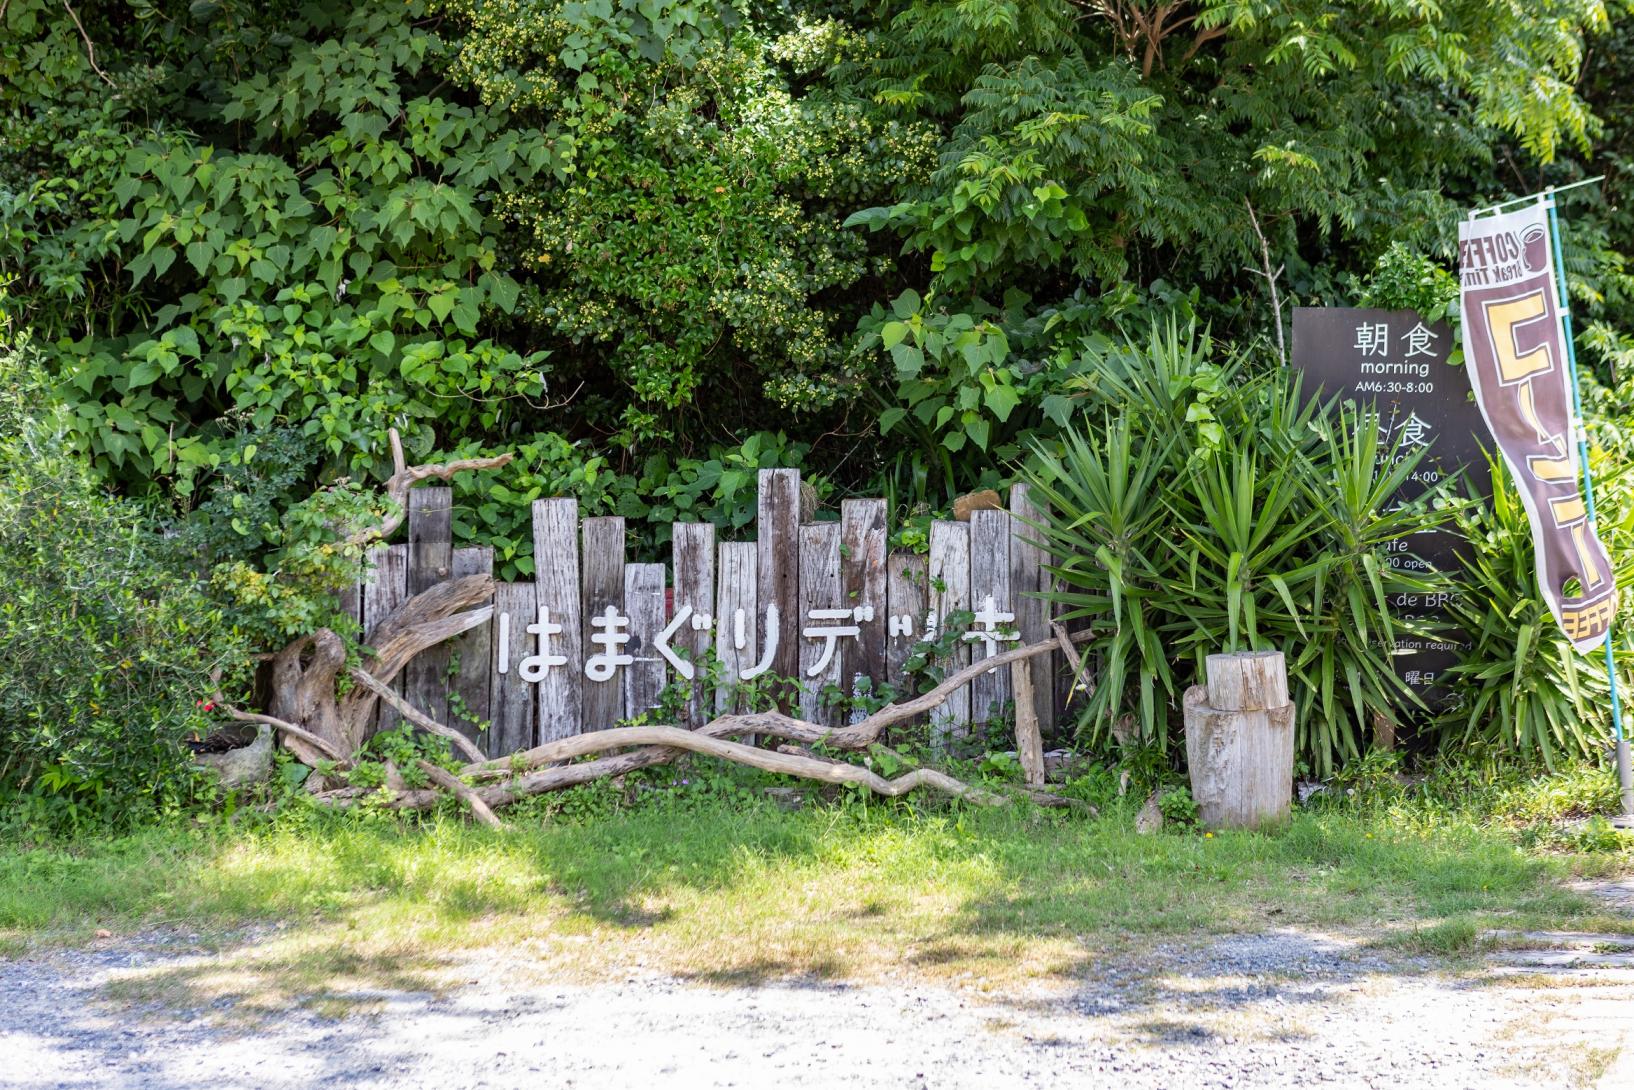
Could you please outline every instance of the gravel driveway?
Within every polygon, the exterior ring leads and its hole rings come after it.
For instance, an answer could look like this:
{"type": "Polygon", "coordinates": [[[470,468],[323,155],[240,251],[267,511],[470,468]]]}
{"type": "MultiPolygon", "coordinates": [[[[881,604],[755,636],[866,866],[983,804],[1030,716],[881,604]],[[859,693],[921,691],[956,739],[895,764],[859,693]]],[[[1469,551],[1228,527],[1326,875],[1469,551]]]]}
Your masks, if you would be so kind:
{"type": "Polygon", "coordinates": [[[1446,968],[1415,959],[1383,956],[1352,940],[1290,930],[1142,950],[1137,958],[1098,964],[1068,992],[1021,999],[985,997],[909,983],[861,986],[792,982],[726,988],[698,986],[667,976],[630,977],[589,985],[504,984],[526,975],[491,958],[465,967],[486,984],[439,993],[369,992],[370,1013],[331,1019],[302,1006],[252,1024],[232,1020],[230,998],[199,1010],[121,1005],[102,993],[107,984],[145,973],[211,965],[177,936],[148,935],[0,962],[0,1086],[161,1090],[321,1087],[798,1087],[1281,1088],[1314,1086],[1408,1088],[1634,1087],[1634,1067],[1617,1054],[1634,1005],[1634,971],[1594,936],[1534,944],[1570,948],[1503,954],[1504,962],[1446,968]]]}

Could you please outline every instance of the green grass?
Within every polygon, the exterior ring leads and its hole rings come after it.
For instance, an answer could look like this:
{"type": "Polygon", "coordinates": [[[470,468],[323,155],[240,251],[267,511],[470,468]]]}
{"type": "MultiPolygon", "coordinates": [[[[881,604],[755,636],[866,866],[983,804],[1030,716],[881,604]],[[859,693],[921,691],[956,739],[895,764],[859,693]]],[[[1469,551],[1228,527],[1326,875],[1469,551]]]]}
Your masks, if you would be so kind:
{"type": "Polygon", "coordinates": [[[294,995],[337,995],[358,984],[434,987],[460,978],[461,959],[474,951],[495,951],[526,971],[585,979],[642,967],[708,981],[743,981],[797,975],[872,980],[905,973],[992,988],[1069,981],[1102,958],[1163,935],[1169,941],[1284,926],[1333,931],[1412,953],[1455,954],[1469,949],[1487,927],[1630,929],[1560,883],[1574,871],[1619,869],[1627,852],[1566,856],[1530,850],[1503,824],[1396,797],[1299,814],[1279,833],[1134,833],[1129,799],[1097,818],[1018,807],[998,811],[849,804],[787,811],[740,791],[662,793],[638,806],[574,820],[519,816],[514,829],[495,833],[448,817],[411,827],[379,819],[332,819],[309,814],[248,829],[162,828],[75,844],[0,842],[0,950],[83,940],[99,928],[122,934],[167,924],[221,942],[231,956],[126,983],[190,1003],[225,992],[273,1007],[294,995]]]}

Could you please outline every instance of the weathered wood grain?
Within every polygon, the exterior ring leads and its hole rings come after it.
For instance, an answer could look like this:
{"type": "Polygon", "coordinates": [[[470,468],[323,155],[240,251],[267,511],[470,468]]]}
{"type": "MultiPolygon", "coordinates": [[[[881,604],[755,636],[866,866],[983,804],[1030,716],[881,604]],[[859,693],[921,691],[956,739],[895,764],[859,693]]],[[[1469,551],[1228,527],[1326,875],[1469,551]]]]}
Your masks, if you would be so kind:
{"type": "Polygon", "coordinates": [[[533,687],[519,676],[520,663],[532,650],[532,640],[526,634],[526,628],[537,616],[537,589],[534,583],[496,583],[494,617],[491,623],[493,635],[493,667],[489,702],[492,721],[485,747],[491,757],[502,757],[536,745],[537,701],[533,687]]]}
{"type": "Polygon", "coordinates": [[[885,501],[880,499],[843,500],[841,507],[841,564],[842,588],[845,605],[863,608],[864,614],[857,622],[860,637],[842,646],[841,684],[854,695],[859,689],[858,678],[868,678],[872,692],[878,693],[887,680],[886,648],[887,578],[887,522],[885,501]]]}
{"type": "Polygon", "coordinates": [[[1294,754],[1294,707],[1288,700],[1284,658],[1280,651],[1209,655],[1206,664],[1208,686],[1192,686],[1182,697],[1190,782],[1205,828],[1255,828],[1287,819],[1291,809],[1294,754]]]}
{"type": "MultiPolygon", "coordinates": [[[[1032,501],[1029,487],[1022,482],[1011,487],[1009,502],[1012,519],[1012,536],[1010,544],[1011,602],[1022,644],[1036,643],[1049,638],[1049,607],[1042,594],[1048,587],[1049,574],[1045,569],[1047,554],[1040,544],[1041,532],[1030,524],[1043,523],[1046,512],[1032,501]]],[[[1025,668],[1030,674],[1034,711],[1040,734],[1054,736],[1056,719],[1056,678],[1060,665],[1056,655],[1026,661],[1025,668]]]]}
{"type": "Polygon", "coordinates": [[[800,714],[810,722],[837,726],[839,718],[835,710],[824,706],[822,696],[824,688],[841,684],[841,649],[845,641],[854,638],[856,623],[844,598],[840,572],[841,525],[837,523],[819,523],[799,527],[799,606],[800,628],[798,669],[801,683],[800,714]],[[828,639],[812,634],[824,628],[841,630],[849,634],[836,637],[831,654],[828,639]],[[844,618],[812,617],[813,610],[822,611],[847,610],[844,618]]]}
{"type": "Polygon", "coordinates": [[[1035,660],[1030,659],[1011,663],[1009,669],[1013,684],[1015,701],[1015,735],[1018,759],[1023,771],[1024,782],[1032,786],[1044,786],[1046,774],[1041,734],[1034,699],[1032,675],[1029,668],[1035,660]]]}
{"type": "MultiPolygon", "coordinates": [[[[887,597],[886,676],[899,701],[912,693],[913,685],[902,667],[913,649],[926,636],[926,623],[929,607],[927,557],[921,554],[895,553],[888,558],[887,597]]],[[[921,716],[910,722],[915,724],[924,722],[921,716]]]]}
{"type": "Polygon", "coordinates": [[[923,554],[894,553],[888,558],[886,669],[887,681],[902,695],[906,690],[906,677],[902,667],[915,645],[925,638],[927,613],[929,608],[927,559],[923,554]]]}
{"type": "Polygon", "coordinates": [[[757,609],[757,545],[752,542],[723,542],[718,546],[717,587],[715,614],[715,649],[721,668],[721,683],[716,693],[716,710],[722,713],[738,710],[734,688],[743,677],[744,672],[756,663],[760,649],[757,609]]]}
{"type": "Polygon", "coordinates": [[[674,575],[673,609],[676,616],[690,606],[691,613],[671,643],[679,656],[694,667],[695,673],[686,707],[684,726],[696,727],[710,720],[714,713],[714,688],[707,684],[708,652],[712,647],[714,635],[710,627],[715,609],[715,527],[710,522],[672,524],[672,568],[674,575]]]}
{"type": "Polygon", "coordinates": [[[581,606],[582,592],[579,561],[578,504],[572,498],[537,499],[533,505],[533,525],[535,576],[539,606],[547,624],[561,629],[548,634],[548,648],[536,643],[535,649],[538,654],[564,658],[566,662],[548,665],[537,685],[539,708],[537,733],[541,742],[574,735],[581,731],[583,667],[581,606]]]}
{"type": "MultiPolygon", "coordinates": [[[[984,617],[995,616],[991,629],[1004,638],[973,640],[970,645],[973,660],[1014,645],[1016,628],[1010,583],[1010,545],[1012,533],[1010,515],[1003,510],[979,509],[971,512],[970,603],[978,615],[974,631],[988,630],[984,617]]],[[[971,687],[971,714],[974,721],[985,722],[1002,716],[1012,697],[1011,679],[1007,670],[994,670],[981,676],[971,687]]]]}
{"type": "MultiPolygon", "coordinates": [[[[792,677],[797,674],[799,661],[799,547],[800,483],[798,471],[790,469],[762,469],[758,479],[757,552],[758,606],[764,616],[767,605],[775,605],[778,615],[778,641],[770,672],[778,677],[792,677]]],[[[779,703],[785,711],[791,711],[798,699],[795,693],[779,703]]]]}
{"type": "Polygon", "coordinates": [[[627,716],[633,718],[657,707],[668,673],[667,665],[654,645],[667,623],[665,605],[666,567],[662,564],[627,564],[625,568],[625,612],[629,616],[631,640],[625,647],[634,660],[622,670],[626,691],[627,716]]]}
{"type": "MultiPolygon", "coordinates": [[[[408,506],[408,552],[407,593],[412,597],[450,578],[452,571],[452,488],[425,485],[410,492],[408,506]]],[[[438,723],[448,724],[449,718],[448,692],[451,649],[446,642],[422,650],[405,668],[402,693],[411,705],[438,723]]]]}
{"type": "MultiPolygon", "coordinates": [[[[368,646],[383,621],[407,601],[408,545],[372,546],[368,551],[372,576],[365,585],[363,594],[364,642],[368,646]]],[[[376,713],[375,731],[391,729],[400,722],[400,715],[393,709],[381,703],[376,713]]],[[[403,692],[402,680],[400,675],[392,684],[394,691],[403,692]]]]}
{"type": "MultiPolygon", "coordinates": [[[[970,609],[970,539],[968,523],[938,519],[932,523],[928,567],[930,612],[935,616],[938,636],[950,630],[950,615],[970,609]]],[[[945,746],[968,737],[971,723],[971,700],[967,686],[953,694],[931,714],[932,739],[935,744],[945,746]]],[[[960,639],[950,655],[946,667],[950,673],[971,662],[969,643],[960,639]]]]}
{"type": "MultiPolygon", "coordinates": [[[[626,527],[624,517],[607,516],[583,519],[583,647],[587,660],[601,649],[591,641],[593,619],[602,616],[609,607],[623,615],[626,556],[626,527]]],[[[622,668],[616,670],[605,681],[587,677],[582,680],[583,726],[585,730],[609,729],[625,718],[625,686],[622,668]]]]}
{"type": "MultiPolygon", "coordinates": [[[[451,642],[453,696],[449,697],[449,718],[443,721],[480,745],[486,736],[483,727],[491,718],[492,623],[473,628],[451,642]]],[[[471,575],[493,575],[493,549],[484,547],[455,548],[452,555],[452,578],[471,575]]]]}
{"type": "Polygon", "coordinates": [[[1290,703],[1284,658],[1280,651],[1246,651],[1241,652],[1208,655],[1205,663],[1210,707],[1229,711],[1279,708],[1290,703]]]}

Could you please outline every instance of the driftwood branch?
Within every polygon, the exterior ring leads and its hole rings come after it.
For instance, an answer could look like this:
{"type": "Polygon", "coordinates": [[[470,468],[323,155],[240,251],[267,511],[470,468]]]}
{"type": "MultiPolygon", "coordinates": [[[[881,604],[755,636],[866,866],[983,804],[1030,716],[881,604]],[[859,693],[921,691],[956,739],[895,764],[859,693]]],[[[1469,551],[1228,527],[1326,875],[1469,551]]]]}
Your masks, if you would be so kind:
{"type": "Polygon", "coordinates": [[[458,797],[470,810],[474,817],[483,823],[493,828],[504,828],[504,825],[480,796],[456,776],[439,766],[420,758],[418,765],[431,781],[458,797]]]}
{"type": "Polygon", "coordinates": [[[392,508],[379,524],[354,531],[345,540],[345,545],[356,546],[388,537],[400,526],[406,517],[408,492],[415,484],[428,479],[448,480],[462,472],[499,468],[509,463],[515,456],[510,452],[492,457],[463,459],[450,462],[409,466],[405,464],[400,436],[395,428],[389,434],[395,471],[385,484],[386,497],[392,502],[392,508]]]}
{"type": "Polygon", "coordinates": [[[484,762],[485,756],[473,743],[458,732],[434,720],[366,671],[355,667],[349,674],[356,682],[374,693],[409,721],[427,732],[446,738],[474,762],[484,762]]]}
{"type": "Polygon", "coordinates": [[[235,720],[268,726],[285,735],[298,739],[319,750],[328,758],[343,766],[349,766],[351,761],[331,743],[319,736],[296,725],[269,715],[241,710],[218,699],[217,706],[231,718],[235,720]]]}
{"type": "MultiPolygon", "coordinates": [[[[928,711],[987,670],[1054,652],[1063,646],[1074,659],[1071,640],[1088,638],[1085,630],[1069,635],[1057,624],[1058,637],[1006,651],[957,671],[930,691],[905,702],[886,706],[853,726],[842,728],[823,727],[773,710],[723,716],[692,731],[673,726],[613,728],[560,739],[502,758],[474,761],[460,771],[476,785],[466,790],[492,810],[532,796],[671,762],[687,751],[720,758],[771,772],[834,783],[854,784],[887,798],[925,787],[984,805],[1004,804],[1012,793],[1042,805],[1072,805],[1067,800],[1035,787],[1000,793],[973,786],[932,768],[917,768],[890,780],[867,768],[808,751],[819,744],[829,750],[862,750],[874,745],[885,727],[928,711]],[[729,741],[736,735],[756,735],[788,743],[776,752],[729,741]],[[616,749],[630,751],[577,763],[563,763],[616,749]]],[[[427,810],[444,797],[438,790],[401,791],[386,805],[403,810],[427,810]]],[[[344,789],[321,794],[318,800],[339,807],[355,805],[361,794],[344,789]]],[[[392,705],[408,715],[405,702],[392,705]]]]}
{"type": "Polygon", "coordinates": [[[1059,622],[1052,622],[1051,627],[1055,637],[1056,646],[1061,650],[1073,672],[1075,684],[1082,688],[1087,695],[1094,690],[1093,678],[1089,675],[1073,645],[1074,641],[1087,638],[1087,631],[1069,634],[1059,622]]]}

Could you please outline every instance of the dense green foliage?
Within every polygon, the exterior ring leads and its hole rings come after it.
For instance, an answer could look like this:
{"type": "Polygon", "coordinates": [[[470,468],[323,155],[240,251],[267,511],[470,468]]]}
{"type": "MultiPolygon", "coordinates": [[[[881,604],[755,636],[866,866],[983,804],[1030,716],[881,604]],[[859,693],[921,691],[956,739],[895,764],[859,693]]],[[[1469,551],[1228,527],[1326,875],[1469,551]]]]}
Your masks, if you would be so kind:
{"type": "MultiPolygon", "coordinates": [[[[29,333],[60,416],[61,449],[91,466],[76,495],[106,484],[165,526],[228,629],[263,647],[325,619],[328,589],[356,563],[332,532],[367,516],[395,426],[414,458],[516,451],[506,470],[457,481],[456,540],[493,545],[504,578],[532,572],[526,501],[556,493],[631,519],[642,554],[661,550],[675,518],[747,524],[757,468],[799,465],[822,499],[883,492],[910,529],[967,489],[1012,478],[1026,459],[1062,492],[1119,487],[1124,530],[1084,525],[1064,547],[1124,550],[1129,568],[1077,564],[1086,609],[1154,611],[1104,647],[1114,681],[1090,712],[1100,734],[1128,713],[1155,739],[1180,666],[1208,640],[1294,644],[1310,709],[1305,752],[1319,769],[1357,753],[1363,718],[1402,697],[1379,666],[1366,604],[1388,590],[1376,551],[1407,528],[1382,515],[1366,450],[1297,410],[1277,358],[1290,305],[1363,302],[1446,313],[1459,210],[1604,171],[1610,179],[1569,198],[1566,251],[1601,459],[1632,453],[1634,217],[1618,200],[1634,158],[1634,25],[1622,0],[1314,3],[1021,0],[355,0],[331,4],[286,0],[13,0],[0,6],[0,318],[29,333]],[[1148,601],[1151,586],[1184,588],[1202,608],[1148,601]]],[[[1507,580],[1482,626],[1531,616],[1501,509],[1476,583],[1507,580]]],[[[1583,748],[1547,716],[1468,727],[1489,742],[1583,748]]],[[[1466,681],[1504,684],[1495,636],[1466,681]]],[[[1620,486],[1601,505],[1619,526],[1629,506],[1620,486]]]]}
{"type": "MultiPolygon", "coordinates": [[[[194,504],[243,432],[293,426],[315,451],[306,477],[381,472],[386,427],[402,427],[413,453],[519,449],[514,469],[469,494],[459,526],[470,539],[497,538],[519,572],[527,551],[495,509],[537,489],[578,494],[592,510],[621,510],[659,529],[676,513],[733,522],[741,493],[730,466],[800,463],[844,489],[888,486],[899,503],[938,507],[1065,422],[1086,345],[1179,303],[1201,312],[1221,339],[1246,342],[1276,325],[1253,267],[1284,265],[1284,301],[1343,301],[1380,256],[1405,251],[1445,260],[1461,205],[1574,173],[1596,135],[1616,169],[1625,143],[1614,47],[1576,91],[1589,35],[1628,33],[1598,0],[1556,0],[1547,12],[1478,0],[1431,8],[1389,0],[1351,7],[1213,0],[1155,13],[1141,3],[767,4],[721,0],[410,0],[404,4],[146,0],[82,2],[66,20],[58,0],[12,0],[0,53],[0,275],[8,310],[35,331],[74,410],[74,438],[116,482],[194,504]]],[[[1592,194],[1572,259],[1602,357],[1624,352],[1623,215],[1592,194]]]]}
{"type": "Polygon", "coordinates": [[[210,729],[211,671],[232,664],[240,643],[217,607],[168,561],[170,548],[136,504],[107,495],[83,464],[64,449],[60,422],[31,408],[43,391],[31,350],[0,355],[0,587],[0,648],[0,799],[24,789],[32,800],[30,817],[76,826],[81,815],[119,814],[127,821],[186,801],[194,785],[185,739],[210,729]]]}

